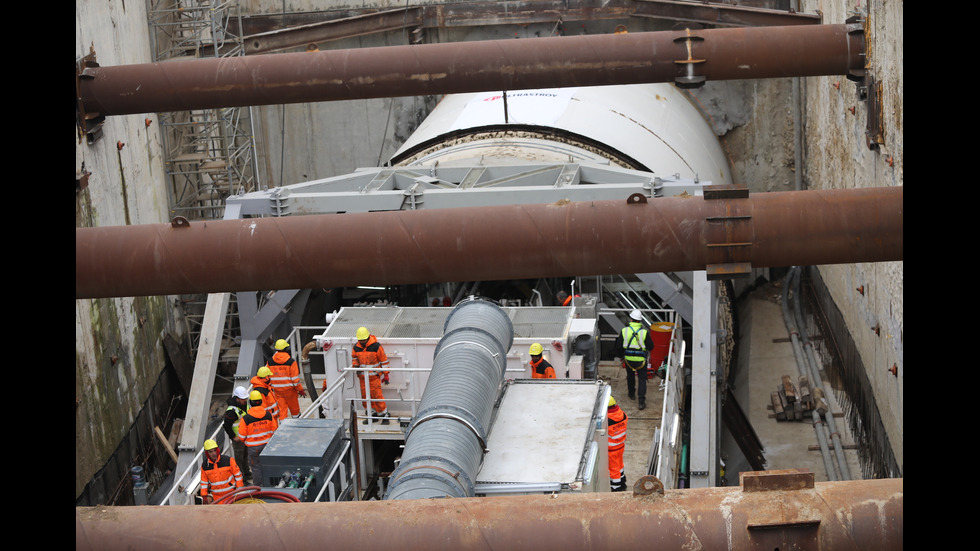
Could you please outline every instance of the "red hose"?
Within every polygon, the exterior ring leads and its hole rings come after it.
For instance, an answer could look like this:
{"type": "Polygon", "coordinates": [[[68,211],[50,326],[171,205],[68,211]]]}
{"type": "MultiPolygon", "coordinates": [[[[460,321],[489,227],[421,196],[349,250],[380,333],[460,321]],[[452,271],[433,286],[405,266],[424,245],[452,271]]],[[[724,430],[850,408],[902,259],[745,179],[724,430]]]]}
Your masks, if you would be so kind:
{"type": "Polygon", "coordinates": [[[232,504],[239,500],[246,498],[269,498],[285,502],[290,502],[297,503],[301,501],[294,496],[284,492],[269,490],[263,490],[258,486],[250,486],[240,488],[212,504],[232,504]]]}

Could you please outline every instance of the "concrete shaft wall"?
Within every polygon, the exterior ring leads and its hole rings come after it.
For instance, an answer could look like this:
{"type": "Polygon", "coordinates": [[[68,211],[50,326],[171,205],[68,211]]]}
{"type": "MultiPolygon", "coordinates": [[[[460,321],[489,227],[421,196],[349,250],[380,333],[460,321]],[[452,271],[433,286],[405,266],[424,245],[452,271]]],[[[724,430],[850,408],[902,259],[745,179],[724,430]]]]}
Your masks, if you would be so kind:
{"type": "MultiPolygon", "coordinates": [[[[168,297],[137,297],[117,299],[76,300],[76,497],[111,454],[134,421],[165,363],[161,339],[166,332],[175,330],[168,297]]],[[[76,131],[76,172],[90,172],[87,187],[76,193],[76,227],[158,223],[169,220],[161,143],[154,113],[143,116],[114,117],[105,121],[102,140],[90,146],[76,131]]],[[[76,2],[76,60],[94,50],[101,66],[151,62],[144,3],[110,0],[106,2],[76,2]]]]}
{"type": "MultiPolygon", "coordinates": [[[[854,83],[840,77],[810,78],[805,81],[805,180],[807,187],[816,189],[903,186],[903,5],[901,1],[873,0],[869,2],[803,1],[804,12],[821,11],[827,24],[841,23],[856,12],[866,15],[870,74],[882,84],[882,118],[884,129],[884,142],[877,151],[870,150],[866,143],[867,102],[857,100],[854,83]]],[[[844,318],[861,356],[897,463],[904,473],[903,438],[903,262],[820,266],[820,274],[844,318]],[[898,375],[889,371],[894,365],[898,375]]]]}

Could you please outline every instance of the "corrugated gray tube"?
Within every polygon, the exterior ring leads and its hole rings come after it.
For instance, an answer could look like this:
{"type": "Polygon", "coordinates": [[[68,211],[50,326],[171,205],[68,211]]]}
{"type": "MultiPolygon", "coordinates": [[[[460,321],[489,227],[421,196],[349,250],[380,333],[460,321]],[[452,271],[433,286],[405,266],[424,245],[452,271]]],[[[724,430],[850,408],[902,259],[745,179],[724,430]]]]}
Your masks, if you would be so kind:
{"type": "Polygon", "coordinates": [[[401,462],[391,477],[384,499],[391,500],[473,496],[476,476],[482,463],[493,405],[506,367],[506,355],[512,344],[514,332],[510,317],[497,304],[477,299],[471,299],[458,304],[446,319],[443,337],[435,349],[433,366],[416,415],[407,430],[405,446],[401,462]]]}

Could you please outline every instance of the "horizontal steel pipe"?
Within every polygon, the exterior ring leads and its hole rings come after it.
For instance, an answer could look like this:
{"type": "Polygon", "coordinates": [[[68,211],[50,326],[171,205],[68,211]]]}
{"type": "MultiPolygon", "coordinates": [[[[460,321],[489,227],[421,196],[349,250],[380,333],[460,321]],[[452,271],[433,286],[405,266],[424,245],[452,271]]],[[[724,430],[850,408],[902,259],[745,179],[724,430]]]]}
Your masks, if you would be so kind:
{"type": "Polygon", "coordinates": [[[725,549],[890,550],[903,548],[903,479],[816,483],[812,489],[744,492],[738,487],[668,490],[662,495],[637,496],[626,493],[596,493],[509,497],[249,505],[101,507],[76,508],[76,550],[182,549],[302,549],[320,546],[326,541],[336,549],[396,549],[405,551],[439,549],[725,549]]]}
{"type": "Polygon", "coordinates": [[[864,42],[861,25],[816,25],[776,27],[711,29],[690,33],[675,31],[432,44],[206,59],[173,60],[159,63],[82,69],[76,80],[81,112],[103,116],[241,106],[503,90],[665,82],[695,76],[713,80],[829,75],[842,75],[864,68],[864,42]]]}
{"type": "Polygon", "coordinates": [[[728,262],[747,262],[756,267],[892,261],[903,260],[903,187],[763,193],[740,199],[662,198],[636,204],[610,201],[319,215],[170,224],[76,228],[76,298],[86,298],[430,283],[437,282],[700,270],[728,262]]]}

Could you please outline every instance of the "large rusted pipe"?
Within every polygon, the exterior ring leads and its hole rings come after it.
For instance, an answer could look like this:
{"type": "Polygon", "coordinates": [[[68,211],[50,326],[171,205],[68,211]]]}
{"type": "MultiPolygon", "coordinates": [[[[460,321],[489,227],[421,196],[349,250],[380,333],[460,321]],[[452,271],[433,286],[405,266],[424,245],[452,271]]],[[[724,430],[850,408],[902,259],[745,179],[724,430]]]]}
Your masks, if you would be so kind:
{"type": "Polygon", "coordinates": [[[675,31],[414,45],[225,58],[176,60],[158,63],[81,69],[76,80],[80,110],[90,117],[211,108],[467,92],[662,82],[696,85],[701,81],[798,76],[841,75],[864,68],[864,40],[861,25],[830,25],[712,29],[693,32],[675,31]]]}
{"type": "Polygon", "coordinates": [[[428,283],[444,281],[497,280],[607,274],[685,271],[746,263],[753,268],[903,260],[903,187],[763,193],[740,199],[662,198],[647,202],[605,201],[319,215],[170,224],[76,228],[76,298],[84,298],[428,283]]]}
{"type": "Polygon", "coordinates": [[[331,548],[420,550],[443,549],[565,549],[713,549],[890,550],[903,548],[903,479],[815,483],[812,488],[792,490],[745,491],[737,487],[674,490],[642,496],[625,493],[598,493],[508,497],[321,503],[187,506],[90,507],[76,509],[76,549],[107,551],[137,549],[305,549],[329,543],[331,548]]]}

